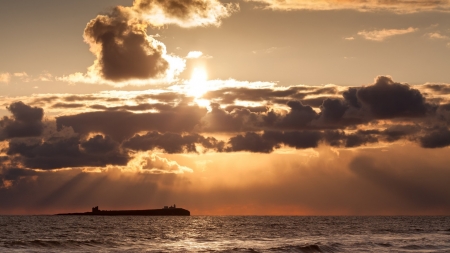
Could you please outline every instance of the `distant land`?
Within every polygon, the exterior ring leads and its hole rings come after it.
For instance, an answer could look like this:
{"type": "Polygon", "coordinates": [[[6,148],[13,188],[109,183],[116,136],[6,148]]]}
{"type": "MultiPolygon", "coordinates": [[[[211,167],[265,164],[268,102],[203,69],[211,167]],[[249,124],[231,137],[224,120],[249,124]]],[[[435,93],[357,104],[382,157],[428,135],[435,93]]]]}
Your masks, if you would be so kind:
{"type": "Polygon", "coordinates": [[[182,208],[177,208],[175,205],[170,207],[166,206],[161,209],[134,210],[99,210],[98,206],[92,208],[92,212],[76,213],[61,213],[55,215],[77,215],[100,216],[190,216],[190,211],[182,208]]]}

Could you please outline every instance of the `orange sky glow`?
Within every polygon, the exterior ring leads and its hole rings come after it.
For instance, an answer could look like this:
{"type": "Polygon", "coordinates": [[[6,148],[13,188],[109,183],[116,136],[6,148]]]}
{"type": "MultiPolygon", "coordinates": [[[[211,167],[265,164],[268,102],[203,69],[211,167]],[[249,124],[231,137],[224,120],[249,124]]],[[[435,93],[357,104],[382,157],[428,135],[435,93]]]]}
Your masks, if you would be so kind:
{"type": "Polygon", "coordinates": [[[150,209],[175,204],[191,211],[191,215],[450,215],[450,155],[450,61],[450,4],[446,1],[436,1],[236,0],[108,0],[67,2],[50,0],[25,0],[0,3],[0,140],[0,215],[47,214],[62,212],[84,212],[95,206],[105,209],[150,209]]]}

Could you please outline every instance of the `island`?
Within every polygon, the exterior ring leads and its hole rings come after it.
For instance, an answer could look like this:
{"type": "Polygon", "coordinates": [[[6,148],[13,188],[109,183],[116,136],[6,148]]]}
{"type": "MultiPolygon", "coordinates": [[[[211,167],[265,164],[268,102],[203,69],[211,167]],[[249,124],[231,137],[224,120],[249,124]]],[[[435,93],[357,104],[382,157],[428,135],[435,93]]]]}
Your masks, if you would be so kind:
{"type": "Polygon", "coordinates": [[[99,210],[98,206],[92,208],[92,212],[76,213],[61,213],[55,215],[72,215],[95,216],[190,216],[190,211],[182,208],[177,208],[175,204],[174,206],[165,206],[164,208],[160,209],[135,210],[99,210]]]}

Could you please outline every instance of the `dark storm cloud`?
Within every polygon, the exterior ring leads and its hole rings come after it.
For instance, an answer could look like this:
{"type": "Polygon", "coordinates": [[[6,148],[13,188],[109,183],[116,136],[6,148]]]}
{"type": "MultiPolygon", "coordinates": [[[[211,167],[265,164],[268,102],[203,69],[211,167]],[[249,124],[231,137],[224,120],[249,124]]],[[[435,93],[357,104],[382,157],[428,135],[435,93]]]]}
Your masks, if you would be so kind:
{"type": "Polygon", "coordinates": [[[44,170],[74,167],[103,167],[107,165],[126,165],[130,158],[119,150],[119,144],[108,137],[99,136],[95,136],[85,141],[81,141],[78,137],[60,138],[54,138],[44,141],[37,141],[33,143],[28,143],[21,140],[14,140],[9,143],[9,147],[7,153],[10,156],[21,156],[18,158],[25,167],[35,169],[46,169],[44,170]]]}
{"type": "Polygon", "coordinates": [[[76,133],[84,134],[88,134],[92,132],[100,132],[110,136],[117,141],[122,141],[130,138],[138,132],[143,131],[176,132],[175,133],[192,131],[194,127],[198,124],[200,120],[206,113],[206,109],[195,106],[180,105],[159,113],[147,113],[135,114],[130,112],[120,111],[112,111],[90,112],[75,115],[56,117],[57,128],[60,129],[64,126],[73,128],[76,133]]]}
{"type": "Polygon", "coordinates": [[[419,90],[411,88],[408,84],[395,83],[390,77],[383,76],[379,76],[373,85],[360,88],[357,92],[358,99],[363,106],[367,106],[370,111],[376,118],[385,119],[399,117],[418,117],[425,116],[430,106],[426,103],[425,99],[419,90]]]}
{"type": "Polygon", "coordinates": [[[167,133],[161,134],[157,132],[150,132],[144,135],[137,135],[127,141],[123,142],[123,147],[135,150],[142,151],[152,150],[156,148],[161,149],[170,154],[176,153],[193,152],[197,152],[195,144],[199,144],[208,149],[212,149],[216,151],[222,151],[224,146],[224,142],[219,141],[214,138],[210,137],[206,138],[200,135],[196,134],[183,135],[174,133],[167,133]]]}
{"type": "Polygon", "coordinates": [[[11,104],[7,109],[12,113],[12,118],[5,117],[0,120],[0,140],[3,140],[18,137],[27,137],[38,136],[42,134],[44,127],[42,121],[44,113],[43,109],[36,107],[32,107],[23,103],[19,101],[11,104]]]}

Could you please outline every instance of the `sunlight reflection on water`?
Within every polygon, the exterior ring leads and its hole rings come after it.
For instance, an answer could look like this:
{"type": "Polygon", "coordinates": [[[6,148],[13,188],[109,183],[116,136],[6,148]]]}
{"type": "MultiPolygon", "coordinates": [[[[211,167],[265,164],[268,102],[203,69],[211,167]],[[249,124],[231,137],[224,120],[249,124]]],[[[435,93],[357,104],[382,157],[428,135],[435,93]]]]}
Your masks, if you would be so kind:
{"type": "Polygon", "coordinates": [[[300,217],[248,216],[202,216],[180,217],[141,217],[125,216],[121,217],[45,216],[0,216],[0,251],[15,252],[59,252],[63,251],[82,252],[121,252],[125,251],[134,252],[359,252],[363,251],[376,252],[450,252],[450,217],[300,217]]]}

